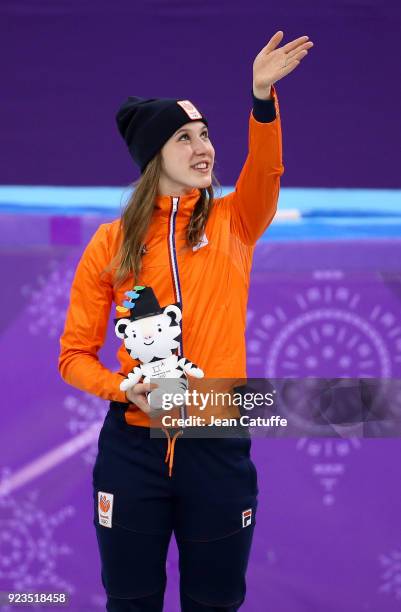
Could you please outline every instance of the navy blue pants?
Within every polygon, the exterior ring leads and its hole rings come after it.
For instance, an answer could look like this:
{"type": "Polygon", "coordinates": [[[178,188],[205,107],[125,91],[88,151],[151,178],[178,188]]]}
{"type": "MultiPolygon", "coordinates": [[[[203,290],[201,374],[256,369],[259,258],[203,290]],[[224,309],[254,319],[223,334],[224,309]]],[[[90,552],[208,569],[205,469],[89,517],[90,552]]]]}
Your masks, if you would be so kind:
{"type": "MultiPolygon", "coordinates": [[[[258,490],[256,469],[250,457],[251,440],[248,433],[238,428],[232,429],[232,437],[218,438],[190,437],[187,430],[176,439],[171,476],[166,461],[167,437],[151,437],[149,428],[127,425],[124,416],[127,404],[112,402],[99,435],[98,453],[93,472],[94,522],[101,560],[101,578],[107,597],[108,612],[162,612],[166,579],[166,561],[169,543],[174,530],[179,553],[181,611],[186,612],[236,612],[244,601],[246,589],[245,577],[255,523],[258,490]]],[[[171,437],[178,430],[170,430],[171,437]]]]}

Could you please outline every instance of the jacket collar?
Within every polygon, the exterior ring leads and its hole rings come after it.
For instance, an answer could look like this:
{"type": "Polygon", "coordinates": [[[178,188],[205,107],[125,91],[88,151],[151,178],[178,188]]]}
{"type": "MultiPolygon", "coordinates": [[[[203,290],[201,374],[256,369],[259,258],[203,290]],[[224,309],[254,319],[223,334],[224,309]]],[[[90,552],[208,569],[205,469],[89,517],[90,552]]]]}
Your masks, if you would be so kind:
{"type": "Polygon", "coordinates": [[[155,211],[158,216],[168,216],[171,214],[173,207],[173,198],[178,198],[177,216],[182,217],[190,217],[199,198],[200,194],[200,190],[197,188],[193,188],[192,191],[187,194],[179,196],[158,195],[155,200],[155,211]]]}

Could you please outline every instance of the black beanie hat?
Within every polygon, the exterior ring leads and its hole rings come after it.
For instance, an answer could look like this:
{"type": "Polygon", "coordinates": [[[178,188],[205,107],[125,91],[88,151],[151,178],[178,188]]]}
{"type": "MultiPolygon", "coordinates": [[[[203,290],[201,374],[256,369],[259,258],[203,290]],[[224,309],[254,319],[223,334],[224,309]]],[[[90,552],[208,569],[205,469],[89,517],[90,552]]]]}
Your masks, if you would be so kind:
{"type": "Polygon", "coordinates": [[[179,100],[167,98],[152,98],[148,99],[129,96],[116,113],[116,119],[119,131],[126,143],[133,159],[139,166],[142,174],[148,163],[179,128],[190,121],[200,120],[208,126],[207,120],[189,100],[179,100]]]}

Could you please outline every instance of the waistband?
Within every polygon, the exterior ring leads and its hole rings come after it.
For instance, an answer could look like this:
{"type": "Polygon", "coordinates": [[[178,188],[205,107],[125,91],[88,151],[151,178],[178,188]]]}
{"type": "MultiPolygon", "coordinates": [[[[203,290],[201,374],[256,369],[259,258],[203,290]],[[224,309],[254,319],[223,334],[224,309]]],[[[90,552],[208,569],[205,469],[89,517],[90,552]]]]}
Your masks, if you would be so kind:
{"type": "MultiPolygon", "coordinates": [[[[238,425],[233,425],[224,427],[224,435],[221,435],[223,428],[216,426],[196,427],[174,428],[163,427],[151,428],[155,433],[155,438],[162,437],[162,431],[167,439],[167,449],[165,459],[165,463],[169,462],[169,477],[171,477],[173,469],[175,445],[179,437],[202,439],[233,438],[241,438],[250,439],[249,427],[241,425],[238,419],[238,425]],[[156,434],[160,432],[160,436],[156,434]]],[[[113,401],[109,403],[109,411],[107,415],[115,419],[126,427],[135,431],[135,434],[145,437],[150,437],[150,428],[145,426],[133,425],[128,424],[125,419],[125,412],[130,404],[113,401]]]]}

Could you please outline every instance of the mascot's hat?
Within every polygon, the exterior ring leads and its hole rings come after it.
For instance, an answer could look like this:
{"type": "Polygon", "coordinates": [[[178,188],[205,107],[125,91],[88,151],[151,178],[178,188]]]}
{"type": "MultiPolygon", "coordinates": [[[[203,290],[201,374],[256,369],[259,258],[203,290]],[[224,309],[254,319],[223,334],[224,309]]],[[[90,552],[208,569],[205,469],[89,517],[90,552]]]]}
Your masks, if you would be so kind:
{"type": "Polygon", "coordinates": [[[148,286],[135,286],[133,291],[128,291],[124,294],[131,299],[123,301],[123,306],[117,306],[116,309],[119,313],[124,314],[129,317],[131,321],[153,316],[163,313],[164,309],[161,308],[152,288],[148,286]]]}

